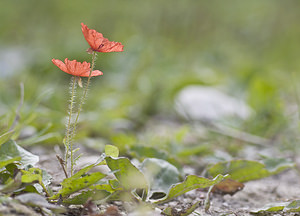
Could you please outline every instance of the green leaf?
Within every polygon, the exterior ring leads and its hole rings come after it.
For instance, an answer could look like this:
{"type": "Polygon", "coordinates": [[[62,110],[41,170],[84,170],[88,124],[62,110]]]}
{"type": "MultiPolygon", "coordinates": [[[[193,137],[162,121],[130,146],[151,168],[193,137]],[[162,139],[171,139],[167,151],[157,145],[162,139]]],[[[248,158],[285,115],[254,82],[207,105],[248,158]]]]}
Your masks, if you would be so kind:
{"type": "Polygon", "coordinates": [[[300,212],[300,200],[295,200],[291,202],[284,208],[285,213],[286,212],[300,212]]]}
{"type": "Polygon", "coordinates": [[[38,168],[31,168],[28,170],[21,170],[22,174],[22,183],[30,184],[31,183],[37,183],[33,185],[38,192],[41,193],[44,191],[48,193],[46,186],[50,184],[51,182],[52,177],[45,171],[38,168]]]}
{"type": "Polygon", "coordinates": [[[93,192],[92,190],[87,190],[89,191],[84,191],[82,192],[78,195],[74,197],[64,200],[63,203],[71,205],[81,205],[85,203],[86,203],[87,200],[92,196],[93,192]]]}
{"type": "Polygon", "coordinates": [[[122,188],[118,187],[114,188],[109,184],[101,184],[97,185],[93,185],[89,187],[90,189],[95,190],[104,190],[108,192],[112,193],[118,190],[122,190],[122,188]]]}
{"type": "Polygon", "coordinates": [[[256,209],[251,211],[252,214],[256,214],[276,212],[300,212],[300,200],[296,200],[289,202],[271,203],[270,203],[261,208],[256,209]]]}
{"type": "Polygon", "coordinates": [[[147,195],[148,191],[148,184],[143,174],[132,164],[128,158],[120,158],[114,159],[110,157],[106,157],[106,162],[108,166],[113,172],[116,177],[119,181],[122,186],[125,190],[142,189],[146,192],[147,195]]]}
{"type": "Polygon", "coordinates": [[[96,165],[93,164],[91,165],[89,165],[83,168],[76,173],[72,176],[64,180],[64,181],[68,182],[66,181],[70,181],[70,182],[74,180],[79,178],[90,170],[96,165]]]}
{"type": "Polygon", "coordinates": [[[11,130],[5,133],[0,136],[0,146],[5,143],[11,138],[14,133],[14,132],[15,131],[11,130]]]}
{"type": "Polygon", "coordinates": [[[39,161],[39,157],[27,151],[21,147],[16,144],[15,141],[11,140],[8,141],[0,146],[0,162],[4,162],[11,159],[21,157],[21,159],[20,161],[23,166],[30,165],[28,164],[34,165],[39,161]]]}
{"type": "Polygon", "coordinates": [[[148,158],[143,161],[143,162],[141,166],[141,169],[150,185],[151,194],[152,193],[158,193],[156,192],[167,194],[168,191],[171,185],[175,184],[179,182],[179,172],[177,168],[171,164],[164,160],[159,159],[155,158],[148,158]]]}
{"type": "Polygon", "coordinates": [[[74,197],[63,201],[65,204],[69,204],[78,205],[86,203],[86,201],[90,198],[94,201],[96,201],[101,200],[109,196],[113,192],[122,190],[121,188],[113,189],[111,185],[107,184],[100,184],[98,185],[93,185],[88,188],[90,190],[85,191],[74,197]]]}
{"type": "Polygon", "coordinates": [[[166,197],[164,197],[164,198],[154,202],[154,203],[158,203],[157,204],[165,202],[177,197],[189,191],[199,188],[206,188],[214,185],[217,184],[227,177],[222,175],[218,175],[213,179],[208,179],[206,178],[193,175],[188,175],[184,181],[184,182],[172,185],[166,197]]]}
{"type": "Polygon", "coordinates": [[[273,212],[282,211],[284,208],[288,203],[289,202],[284,202],[280,203],[272,203],[268,204],[261,208],[256,209],[250,212],[256,214],[260,213],[269,212],[273,212]]]}
{"type": "Polygon", "coordinates": [[[119,150],[116,146],[110,145],[105,145],[105,153],[106,155],[111,157],[115,157],[115,158],[119,156],[119,150]]]}
{"type": "Polygon", "coordinates": [[[76,192],[86,188],[97,182],[101,179],[106,176],[105,174],[98,172],[93,173],[80,176],[80,177],[76,175],[80,172],[80,171],[73,176],[64,180],[61,184],[62,185],[62,189],[55,195],[49,198],[50,200],[57,199],[61,196],[63,198],[64,198],[76,192]]]}
{"type": "Polygon", "coordinates": [[[22,183],[42,183],[42,171],[38,168],[31,168],[27,171],[25,170],[21,170],[22,174],[22,183]]]}
{"type": "Polygon", "coordinates": [[[273,175],[278,173],[286,169],[294,167],[294,163],[290,162],[285,159],[265,159],[263,163],[257,161],[243,160],[235,160],[224,162],[220,162],[212,166],[208,170],[208,174],[211,176],[215,176],[218,174],[230,174],[230,178],[240,182],[244,182],[252,180],[259,179],[273,175]]]}
{"type": "Polygon", "coordinates": [[[291,168],[295,166],[295,164],[284,158],[265,158],[263,161],[263,163],[268,171],[275,174],[280,172],[288,168],[291,168]]]}
{"type": "Polygon", "coordinates": [[[16,176],[12,179],[13,178],[10,178],[6,181],[4,185],[0,185],[0,191],[3,193],[9,193],[13,192],[18,189],[19,189],[22,183],[21,178],[22,175],[21,172],[18,172],[16,176]]]}
{"type": "Polygon", "coordinates": [[[0,169],[4,167],[9,164],[13,163],[17,161],[20,161],[21,159],[20,155],[19,157],[15,157],[7,160],[1,161],[0,162],[0,169]]]}
{"type": "Polygon", "coordinates": [[[86,203],[88,199],[90,199],[94,201],[105,199],[106,197],[110,195],[110,193],[106,191],[102,190],[89,190],[87,191],[81,192],[80,194],[72,198],[64,200],[63,203],[67,204],[78,205],[82,205],[86,203]]]}

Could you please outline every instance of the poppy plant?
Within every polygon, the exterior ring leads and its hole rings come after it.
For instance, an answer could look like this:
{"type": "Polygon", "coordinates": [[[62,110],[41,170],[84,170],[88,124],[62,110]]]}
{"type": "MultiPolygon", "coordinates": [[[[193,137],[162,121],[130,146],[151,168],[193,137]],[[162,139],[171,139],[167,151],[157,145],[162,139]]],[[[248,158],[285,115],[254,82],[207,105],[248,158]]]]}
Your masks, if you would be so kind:
{"type": "MultiPolygon", "coordinates": [[[[82,63],[75,60],[71,61],[66,58],[64,63],[60,60],[56,59],[52,59],[53,64],[54,64],[58,67],[63,71],[69,74],[80,77],[89,77],[91,68],[90,67],[90,63],[85,62],[85,61],[82,63]]],[[[98,70],[94,70],[93,72],[92,70],[91,76],[96,76],[103,75],[103,73],[102,72],[98,70]]]]}
{"type": "Polygon", "coordinates": [[[93,29],[89,29],[85,24],[81,23],[83,35],[93,51],[100,52],[122,52],[124,47],[121,43],[117,42],[113,42],[109,41],[106,37],[105,39],[102,34],[93,29]]]}

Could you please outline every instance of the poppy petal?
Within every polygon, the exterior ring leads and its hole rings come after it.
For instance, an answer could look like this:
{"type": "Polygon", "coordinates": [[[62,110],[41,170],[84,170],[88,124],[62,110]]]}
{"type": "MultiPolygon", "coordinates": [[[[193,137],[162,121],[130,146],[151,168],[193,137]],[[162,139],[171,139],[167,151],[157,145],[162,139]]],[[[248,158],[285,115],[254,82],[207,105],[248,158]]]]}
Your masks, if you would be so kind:
{"type": "Polygon", "coordinates": [[[99,46],[103,43],[103,40],[104,38],[102,34],[97,32],[97,31],[93,29],[89,29],[85,24],[81,23],[82,29],[83,34],[86,40],[93,50],[97,50],[99,46]]]}
{"type": "MultiPolygon", "coordinates": [[[[91,75],[92,76],[96,76],[103,75],[103,72],[102,72],[98,70],[94,70],[91,75]]],[[[89,77],[89,75],[90,71],[86,71],[88,72],[85,72],[81,74],[80,73],[80,77],[89,77]]]]}
{"type": "Polygon", "coordinates": [[[53,58],[52,60],[53,64],[60,68],[61,70],[67,73],[69,73],[66,66],[61,60],[55,59],[53,58]]]}
{"type": "Polygon", "coordinates": [[[90,46],[92,50],[99,52],[119,52],[123,51],[123,47],[124,47],[121,43],[117,42],[113,42],[109,41],[106,37],[105,39],[102,34],[93,29],[89,29],[85,24],[81,23],[82,29],[83,34],[86,40],[90,46]]]}
{"type": "Polygon", "coordinates": [[[102,47],[101,52],[121,52],[123,51],[123,47],[124,47],[121,43],[117,42],[110,42],[106,44],[102,47]]]}

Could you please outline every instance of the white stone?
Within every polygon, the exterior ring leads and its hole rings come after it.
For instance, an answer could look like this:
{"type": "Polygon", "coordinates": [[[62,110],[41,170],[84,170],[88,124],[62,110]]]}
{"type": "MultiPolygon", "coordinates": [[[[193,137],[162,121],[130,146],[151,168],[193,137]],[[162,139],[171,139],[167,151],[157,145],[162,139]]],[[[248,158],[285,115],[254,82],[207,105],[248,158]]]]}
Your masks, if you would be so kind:
{"type": "Polygon", "coordinates": [[[177,95],[175,99],[175,107],[178,113],[188,119],[195,120],[199,120],[212,121],[219,120],[230,117],[238,117],[242,119],[246,119],[249,118],[252,112],[251,108],[243,101],[228,95],[220,91],[215,88],[211,87],[196,85],[192,85],[186,87],[180,91],[177,95]]]}

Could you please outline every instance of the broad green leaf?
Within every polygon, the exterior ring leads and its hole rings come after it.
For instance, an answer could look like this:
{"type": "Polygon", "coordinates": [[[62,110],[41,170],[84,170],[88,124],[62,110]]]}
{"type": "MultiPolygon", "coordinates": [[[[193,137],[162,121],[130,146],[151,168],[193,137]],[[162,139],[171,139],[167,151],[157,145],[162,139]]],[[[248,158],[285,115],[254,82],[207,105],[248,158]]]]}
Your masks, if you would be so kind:
{"type": "Polygon", "coordinates": [[[0,136],[0,146],[8,141],[12,136],[14,132],[15,131],[11,130],[1,135],[0,136]]]}
{"type": "Polygon", "coordinates": [[[5,166],[5,172],[9,172],[12,177],[15,173],[15,172],[18,168],[18,162],[14,162],[16,163],[11,163],[5,166]]]}
{"type": "Polygon", "coordinates": [[[263,161],[263,163],[268,171],[275,174],[280,172],[288,168],[291,168],[295,166],[295,164],[284,158],[265,158],[263,161]]]}
{"type": "Polygon", "coordinates": [[[0,162],[3,162],[12,159],[12,158],[21,157],[21,159],[20,161],[23,166],[30,165],[28,164],[34,165],[39,161],[39,157],[27,151],[21,147],[16,144],[15,141],[11,140],[8,141],[0,146],[0,162]]]}
{"type": "Polygon", "coordinates": [[[261,208],[256,209],[250,212],[256,214],[257,214],[265,212],[273,212],[282,211],[287,204],[288,206],[288,202],[284,202],[280,203],[272,203],[268,204],[261,208]]]}
{"type": "Polygon", "coordinates": [[[31,168],[28,170],[21,170],[22,174],[22,183],[39,183],[33,185],[38,192],[41,193],[44,191],[47,192],[47,190],[46,186],[50,184],[51,182],[52,177],[45,171],[38,168],[31,168]]]}
{"type": "Polygon", "coordinates": [[[74,197],[63,201],[66,204],[75,204],[73,205],[83,204],[90,198],[95,201],[97,200],[101,200],[109,196],[113,192],[122,190],[122,188],[118,188],[116,189],[112,188],[112,186],[108,184],[100,184],[96,185],[92,185],[87,189],[89,190],[85,191],[74,197]]]}
{"type": "Polygon", "coordinates": [[[79,178],[83,175],[85,174],[95,166],[94,164],[90,165],[89,165],[83,168],[76,173],[72,176],[64,180],[64,181],[68,182],[66,181],[72,181],[79,178]]]}
{"type": "Polygon", "coordinates": [[[116,146],[110,145],[105,145],[105,153],[107,156],[114,157],[118,157],[119,155],[119,150],[116,146]]]}
{"type": "Polygon", "coordinates": [[[93,185],[89,187],[91,190],[104,190],[108,192],[113,193],[113,192],[118,190],[122,190],[122,188],[118,187],[114,188],[109,184],[101,184],[97,185],[93,185]]]}
{"type": "Polygon", "coordinates": [[[61,196],[64,198],[76,192],[86,188],[97,182],[106,176],[105,174],[98,172],[94,172],[96,173],[87,174],[77,178],[74,178],[74,177],[77,173],[73,176],[64,180],[61,184],[62,185],[62,189],[55,195],[49,198],[50,200],[57,199],[61,196]]]}
{"type": "Polygon", "coordinates": [[[78,195],[74,197],[64,200],[63,203],[71,205],[81,205],[85,203],[86,203],[87,200],[92,196],[93,192],[92,190],[87,190],[89,191],[84,191],[82,192],[78,195]]]}
{"type": "Polygon", "coordinates": [[[167,194],[168,191],[171,185],[175,184],[179,182],[179,172],[177,168],[168,162],[167,161],[155,158],[148,158],[143,161],[143,162],[141,166],[141,169],[150,185],[150,189],[151,193],[155,193],[155,192],[167,194]]]}
{"type": "Polygon", "coordinates": [[[33,182],[38,183],[42,183],[42,171],[38,168],[31,168],[27,171],[25,170],[21,170],[22,174],[22,182],[25,183],[31,183],[33,182]]]}
{"type": "Polygon", "coordinates": [[[300,200],[295,200],[291,202],[284,208],[285,213],[286,212],[300,212],[300,200]]]}
{"type": "Polygon", "coordinates": [[[186,177],[186,178],[183,182],[175,184],[171,186],[167,195],[167,196],[160,200],[153,202],[156,203],[162,203],[168,201],[181,195],[189,191],[199,188],[206,188],[214,185],[217,184],[227,177],[222,175],[218,175],[213,179],[208,179],[206,178],[193,175],[190,175],[186,177]]]}
{"type": "Polygon", "coordinates": [[[259,179],[273,175],[278,173],[286,169],[294,167],[294,163],[290,162],[285,159],[265,159],[263,163],[257,161],[243,160],[235,160],[224,162],[220,162],[212,166],[208,170],[208,174],[211,176],[215,176],[218,174],[230,174],[230,178],[240,182],[244,182],[252,180],[259,179]]]}
{"type": "Polygon", "coordinates": [[[120,158],[114,159],[110,157],[106,157],[106,162],[108,166],[112,171],[121,184],[124,189],[127,190],[140,189],[144,189],[147,195],[148,191],[148,184],[143,174],[132,164],[128,158],[120,158]]]}
{"type": "Polygon", "coordinates": [[[87,191],[82,192],[78,195],[72,198],[67,199],[63,201],[63,203],[68,204],[78,205],[83,204],[90,198],[94,201],[99,200],[101,200],[109,196],[113,192],[122,190],[121,188],[113,189],[111,185],[107,184],[101,184],[97,185],[91,185],[88,189],[87,191]]]}
{"type": "Polygon", "coordinates": [[[17,161],[20,161],[21,159],[20,155],[19,157],[15,157],[4,161],[0,161],[0,169],[6,166],[7,165],[17,161]]]}
{"type": "Polygon", "coordinates": [[[300,212],[300,200],[296,200],[288,202],[272,203],[268,204],[261,208],[256,209],[251,211],[252,214],[270,213],[279,212],[300,212]]]}

